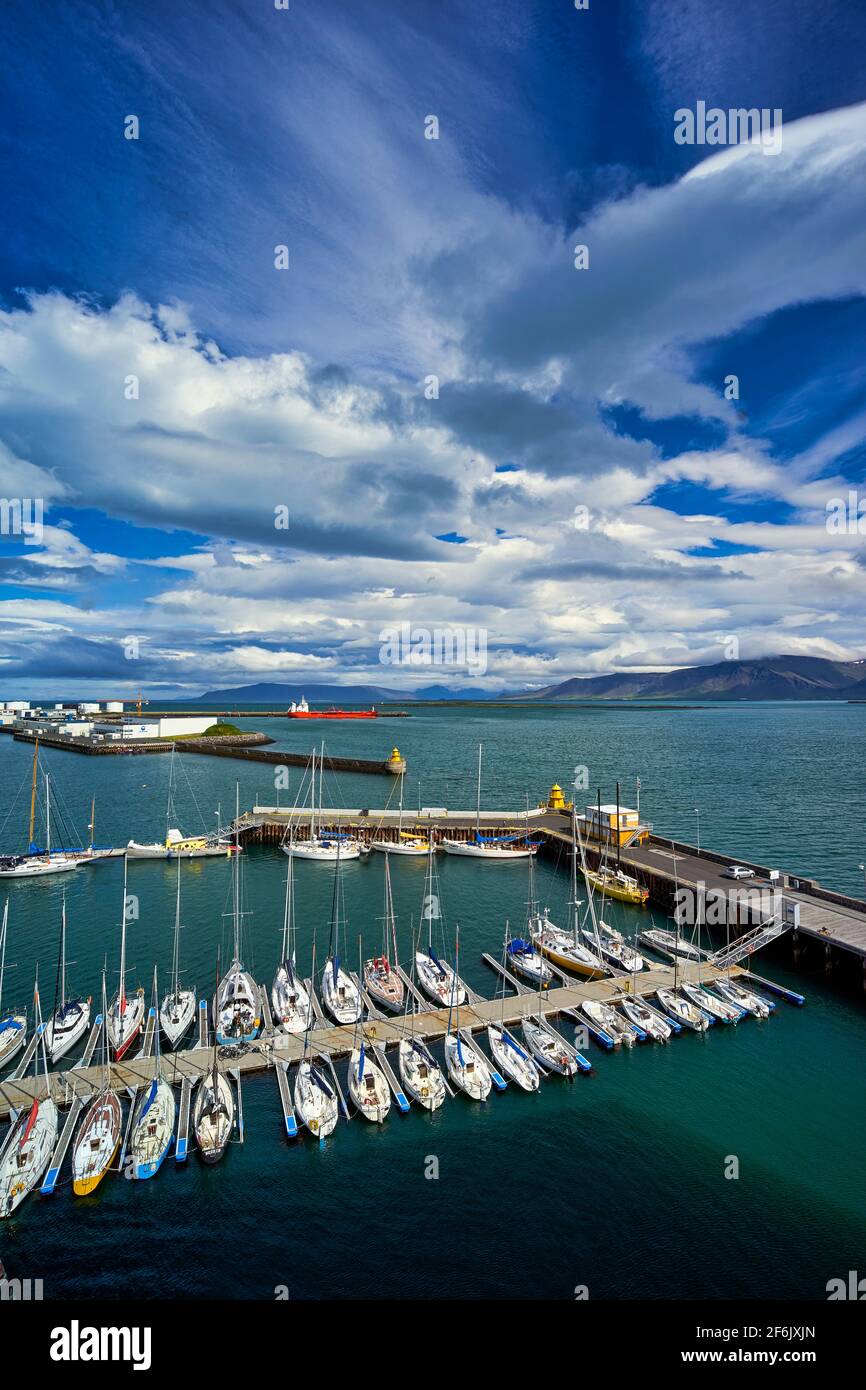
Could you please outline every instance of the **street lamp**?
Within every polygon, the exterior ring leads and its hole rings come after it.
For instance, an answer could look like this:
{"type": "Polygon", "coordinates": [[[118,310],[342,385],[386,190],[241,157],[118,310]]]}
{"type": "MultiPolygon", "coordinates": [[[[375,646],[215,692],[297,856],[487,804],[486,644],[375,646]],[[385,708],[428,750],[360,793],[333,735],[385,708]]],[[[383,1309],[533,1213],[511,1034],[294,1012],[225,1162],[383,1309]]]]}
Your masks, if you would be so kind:
{"type": "Polygon", "coordinates": [[[866,890],[866,864],[860,862],[859,868],[864,874],[864,890],[866,890]]]}
{"type": "Polygon", "coordinates": [[[700,813],[699,808],[695,807],[694,810],[696,816],[697,834],[697,844],[696,846],[699,853],[700,851],[700,813]]]}

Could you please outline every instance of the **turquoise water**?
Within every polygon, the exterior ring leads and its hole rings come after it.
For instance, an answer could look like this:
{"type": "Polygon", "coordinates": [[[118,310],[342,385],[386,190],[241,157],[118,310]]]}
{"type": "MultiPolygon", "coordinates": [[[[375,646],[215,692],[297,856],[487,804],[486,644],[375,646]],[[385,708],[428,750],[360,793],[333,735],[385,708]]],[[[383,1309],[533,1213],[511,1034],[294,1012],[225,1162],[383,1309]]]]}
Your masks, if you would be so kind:
{"type": "MultiPolygon", "coordinates": [[[[765,968],[809,996],[805,1010],[779,1004],[775,1017],[610,1057],[593,1049],[594,1074],[570,1084],[552,1078],[534,1097],[510,1090],[481,1108],[455,1097],[435,1115],[393,1113],[380,1130],[353,1119],[321,1147],[307,1140],[287,1145],[273,1074],[244,1083],[245,1139],[214,1169],[169,1161],[154,1181],[136,1184],[111,1176],[91,1199],[73,1199],[67,1182],[51,1199],[31,1198],[0,1230],[0,1254],[11,1277],[43,1277],[46,1297],[134,1296],[271,1298],[280,1284],[294,1297],[514,1296],[568,1298],[584,1283],[593,1298],[822,1298],[827,1280],[866,1267],[866,1211],[861,1156],[866,1146],[866,1003],[815,975],[795,975],[786,951],[765,968]],[[728,1157],[739,1158],[739,1179],[723,1177],[728,1157]],[[439,1179],[427,1178],[431,1158],[438,1159],[439,1179]]],[[[395,741],[409,761],[406,801],[428,805],[473,806],[477,743],[485,745],[484,804],[515,808],[543,797],[555,779],[567,789],[579,764],[610,798],[618,776],[628,805],[640,774],[642,810],[659,831],[694,841],[698,806],[702,844],[803,872],[850,893],[861,891],[866,793],[862,777],[865,706],[780,704],[711,706],[697,711],[427,709],[406,720],[328,727],[330,752],[381,758],[395,741]]],[[[112,861],[53,881],[10,885],[9,1001],[28,996],[38,960],[46,1009],[52,1004],[60,901],[66,886],[73,983],[95,993],[103,958],[116,971],[122,864],[112,861]]],[[[45,756],[60,796],[82,831],[95,792],[98,842],[154,839],[163,833],[169,757],[95,759],[48,751],[45,756]]],[[[461,970],[479,991],[494,991],[480,951],[499,949],[506,917],[519,924],[526,894],[525,869],[441,859],[442,897],[448,919],[461,923],[461,970]]],[[[190,833],[232,809],[236,777],[242,806],[276,802],[272,768],[186,755],[177,793],[178,823],[190,833]]],[[[210,994],[218,948],[225,952],[228,863],[211,861],[184,866],[182,961],[188,980],[210,994]]],[[[171,957],[174,873],[166,864],[138,862],[128,869],[141,914],[128,935],[135,980],[149,987],[154,960],[165,973],[171,957]]],[[[245,857],[247,962],[268,983],[278,959],[284,857],[275,849],[253,847],[245,857]]],[[[351,951],[377,940],[384,861],[377,856],[344,870],[351,951]]],[[[299,862],[296,875],[301,964],[326,943],[332,871],[299,862]]],[[[2,807],[21,792],[1,846],[15,849],[23,832],[31,748],[0,737],[2,807]]],[[[390,778],[342,775],[325,782],[331,804],[377,807],[395,790],[390,778]]],[[[392,867],[403,954],[422,896],[423,863],[407,860],[392,867]]],[[[538,864],[541,895],[562,918],[568,877],[552,860],[538,864]]],[[[308,750],[312,731],[272,719],[261,724],[286,749],[308,750]]],[[[619,906],[616,919],[631,930],[639,914],[619,906]]],[[[281,802],[292,801],[302,772],[295,768],[281,802]]]]}

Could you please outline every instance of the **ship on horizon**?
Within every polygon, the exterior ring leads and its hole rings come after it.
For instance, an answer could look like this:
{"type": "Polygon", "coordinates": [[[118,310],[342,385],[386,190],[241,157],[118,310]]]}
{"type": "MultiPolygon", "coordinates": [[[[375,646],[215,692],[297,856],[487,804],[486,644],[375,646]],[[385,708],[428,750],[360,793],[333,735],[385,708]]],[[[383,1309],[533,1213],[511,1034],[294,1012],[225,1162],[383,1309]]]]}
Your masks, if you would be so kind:
{"type": "Polygon", "coordinates": [[[347,710],[333,706],[326,710],[311,710],[305,698],[302,696],[299,702],[292,701],[287,711],[287,718],[294,719],[363,719],[378,718],[378,713],[374,706],[367,710],[347,710]]]}

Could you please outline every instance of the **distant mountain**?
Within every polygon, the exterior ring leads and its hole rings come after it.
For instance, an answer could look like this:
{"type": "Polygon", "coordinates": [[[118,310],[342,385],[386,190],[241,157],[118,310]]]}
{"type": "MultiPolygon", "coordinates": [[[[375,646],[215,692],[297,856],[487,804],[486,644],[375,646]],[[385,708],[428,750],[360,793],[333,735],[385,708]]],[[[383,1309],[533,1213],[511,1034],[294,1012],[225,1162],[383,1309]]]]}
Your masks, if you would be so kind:
{"type": "Polygon", "coordinates": [[[229,704],[271,704],[275,706],[286,705],[293,700],[298,701],[303,697],[311,704],[331,703],[369,705],[373,703],[401,701],[413,698],[411,693],[374,685],[330,685],[307,683],[267,683],[263,682],[234,688],[209,691],[197,698],[202,702],[229,704]]]}
{"type": "Polygon", "coordinates": [[[754,660],[724,661],[713,665],[679,669],[671,672],[631,673],[572,679],[519,698],[546,701],[591,699],[669,698],[674,697],[729,700],[834,699],[862,698],[866,691],[866,660],[846,662],[806,656],[785,655],[754,660]]]}

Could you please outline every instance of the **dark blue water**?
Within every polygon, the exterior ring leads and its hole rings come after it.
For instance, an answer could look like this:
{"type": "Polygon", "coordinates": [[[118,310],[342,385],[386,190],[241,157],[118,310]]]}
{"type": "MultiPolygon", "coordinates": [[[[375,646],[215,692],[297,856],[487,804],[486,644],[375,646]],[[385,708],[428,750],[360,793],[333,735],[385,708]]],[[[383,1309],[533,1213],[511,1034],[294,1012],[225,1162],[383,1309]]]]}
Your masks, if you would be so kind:
{"type": "MultiPolygon", "coordinates": [[[[861,1157],[866,1145],[866,1009],[856,995],[794,972],[786,953],[767,971],[808,992],[806,1009],[778,1005],[776,1017],[611,1057],[593,1050],[594,1074],[570,1085],[553,1078],[534,1097],[510,1090],[480,1107],[455,1097],[435,1115],[393,1113],[383,1127],[342,1123],[327,1144],[285,1143],[275,1077],[267,1074],[244,1083],[245,1139],[215,1168],[169,1160],[153,1182],[135,1183],[111,1176],[91,1199],[73,1199],[67,1183],[50,1199],[31,1198],[0,1230],[0,1254],[10,1276],[43,1278],[46,1297],[144,1296],[270,1298],[281,1284],[295,1297],[514,1296],[568,1298],[584,1283],[593,1297],[822,1298],[827,1280],[866,1267],[866,1210],[861,1157]],[[739,1160],[739,1179],[723,1176],[731,1156],[739,1160]]],[[[514,808],[542,799],[555,779],[568,790],[575,766],[585,765],[608,799],[619,777],[624,804],[634,803],[634,777],[642,777],[641,808],[659,831],[694,841],[698,806],[702,843],[819,877],[826,885],[857,893],[864,854],[863,724],[866,706],[718,705],[694,711],[435,709],[404,720],[328,727],[330,752],[382,758],[395,741],[409,760],[408,800],[457,808],[474,806],[477,743],[484,742],[484,804],[514,808]]],[[[52,1001],[61,893],[66,887],[73,983],[95,993],[103,958],[116,971],[122,866],[115,861],[42,883],[11,884],[8,1001],[29,995],[37,960],[47,1008],[52,1001]]],[[[97,759],[48,751],[45,756],[68,814],[83,832],[94,792],[99,842],[157,839],[163,832],[170,758],[97,759]]],[[[505,920],[520,923],[526,895],[525,868],[442,859],[442,896],[448,920],[461,923],[461,968],[474,986],[490,995],[494,981],[479,956],[501,944],[505,920]]],[[[276,803],[272,768],[186,755],[177,790],[177,822],[189,833],[232,809],[236,777],[242,806],[276,803]]],[[[217,949],[225,951],[228,864],[210,860],[184,867],[182,961],[188,980],[210,993],[217,949]]],[[[171,954],[174,878],[171,866],[140,862],[129,867],[129,889],[140,903],[129,946],[136,981],[149,986],[154,961],[166,972],[171,954]]],[[[284,855],[263,846],[245,855],[246,955],[259,980],[270,981],[278,957],[284,855]]],[[[296,875],[301,964],[326,941],[332,871],[299,862],[296,875]]],[[[384,861],[377,856],[344,870],[350,939],[377,940],[384,861]]],[[[11,849],[23,834],[32,748],[1,737],[2,807],[18,799],[1,841],[11,849]]],[[[330,804],[374,808],[396,793],[391,779],[344,775],[325,781],[330,804]]],[[[407,860],[392,867],[403,954],[422,899],[423,863],[407,860]]],[[[538,865],[542,896],[562,918],[567,874],[548,860],[538,865]]],[[[312,730],[269,719],[261,725],[286,749],[308,750],[312,730]]],[[[631,931],[638,914],[620,906],[610,914],[631,931]]],[[[295,768],[280,802],[292,801],[302,772],[295,768]]]]}

